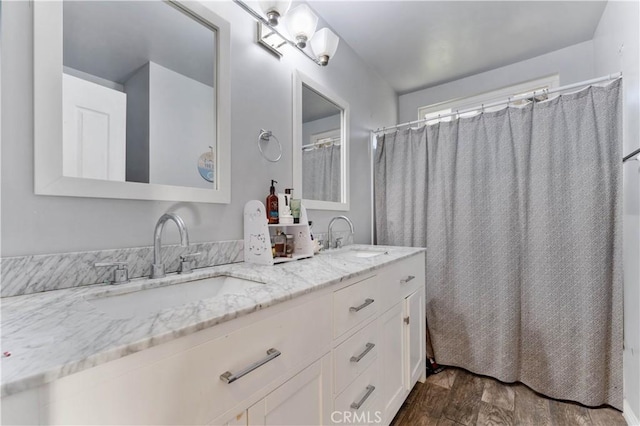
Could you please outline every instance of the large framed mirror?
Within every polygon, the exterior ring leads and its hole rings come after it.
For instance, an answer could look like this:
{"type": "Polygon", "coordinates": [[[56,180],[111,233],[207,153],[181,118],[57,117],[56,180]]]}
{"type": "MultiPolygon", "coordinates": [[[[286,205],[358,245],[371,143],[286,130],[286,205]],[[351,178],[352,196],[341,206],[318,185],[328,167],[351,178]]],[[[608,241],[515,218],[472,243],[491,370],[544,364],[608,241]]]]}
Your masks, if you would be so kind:
{"type": "Polygon", "coordinates": [[[299,193],[306,207],[310,209],[335,210],[349,210],[349,170],[348,166],[349,140],[349,104],[330,90],[298,71],[293,74],[293,165],[294,189],[298,188],[299,193]]]}
{"type": "Polygon", "coordinates": [[[220,203],[230,203],[230,51],[229,24],[205,5],[190,1],[99,1],[70,1],[34,2],[34,133],[35,193],[46,195],[220,203]]]}

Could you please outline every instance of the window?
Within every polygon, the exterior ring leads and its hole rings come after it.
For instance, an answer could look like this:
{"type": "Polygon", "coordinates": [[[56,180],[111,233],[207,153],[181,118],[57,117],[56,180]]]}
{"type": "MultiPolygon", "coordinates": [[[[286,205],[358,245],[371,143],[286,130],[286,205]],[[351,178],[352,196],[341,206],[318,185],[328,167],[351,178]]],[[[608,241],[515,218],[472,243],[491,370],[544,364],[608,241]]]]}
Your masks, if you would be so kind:
{"type": "MultiPolygon", "coordinates": [[[[546,77],[511,86],[469,97],[456,99],[418,108],[418,116],[420,120],[425,119],[427,125],[435,124],[441,121],[445,122],[452,120],[454,116],[446,116],[445,115],[458,111],[467,110],[478,107],[479,108],[460,114],[460,117],[472,116],[481,112],[482,105],[503,100],[510,97],[526,95],[544,89],[551,89],[559,86],[559,78],[558,74],[546,77]],[[440,116],[445,116],[441,119],[440,116]]],[[[504,108],[504,104],[491,108],[484,109],[487,111],[492,111],[504,108]]],[[[512,104],[518,105],[525,104],[527,100],[521,100],[512,104]]],[[[536,100],[541,100],[538,96],[536,100]]]]}

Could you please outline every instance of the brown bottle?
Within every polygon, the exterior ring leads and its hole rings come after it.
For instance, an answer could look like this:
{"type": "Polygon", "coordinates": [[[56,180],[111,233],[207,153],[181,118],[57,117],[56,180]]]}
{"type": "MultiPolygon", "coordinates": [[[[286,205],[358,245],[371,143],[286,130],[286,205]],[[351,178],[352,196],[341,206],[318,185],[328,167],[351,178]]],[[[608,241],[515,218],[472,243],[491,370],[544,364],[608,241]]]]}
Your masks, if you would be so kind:
{"type": "Polygon", "coordinates": [[[269,224],[279,224],[279,211],[278,198],[275,192],[275,188],[274,183],[278,182],[274,180],[271,180],[270,194],[266,199],[266,213],[269,224]]]}

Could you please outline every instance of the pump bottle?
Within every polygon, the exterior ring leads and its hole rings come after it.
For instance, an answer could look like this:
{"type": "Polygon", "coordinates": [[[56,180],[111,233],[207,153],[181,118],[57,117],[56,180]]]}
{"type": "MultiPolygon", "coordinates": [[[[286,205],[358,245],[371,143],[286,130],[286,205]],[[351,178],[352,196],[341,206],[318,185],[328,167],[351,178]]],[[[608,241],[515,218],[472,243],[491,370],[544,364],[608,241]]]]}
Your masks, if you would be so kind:
{"type": "Polygon", "coordinates": [[[271,180],[270,193],[266,199],[266,213],[269,224],[279,224],[279,208],[278,197],[275,193],[275,188],[274,183],[278,182],[274,180],[271,180]]]}

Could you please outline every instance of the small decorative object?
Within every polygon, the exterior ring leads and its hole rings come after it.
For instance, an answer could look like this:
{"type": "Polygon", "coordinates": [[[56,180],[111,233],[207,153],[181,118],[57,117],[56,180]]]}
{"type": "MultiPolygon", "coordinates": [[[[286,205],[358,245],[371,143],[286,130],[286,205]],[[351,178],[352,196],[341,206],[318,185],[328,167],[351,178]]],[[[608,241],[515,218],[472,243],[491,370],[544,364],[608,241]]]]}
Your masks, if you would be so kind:
{"type": "Polygon", "coordinates": [[[198,160],[198,170],[201,176],[207,181],[213,183],[215,174],[214,171],[214,158],[213,147],[210,146],[210,151],[201,154],[198,160]]]}

